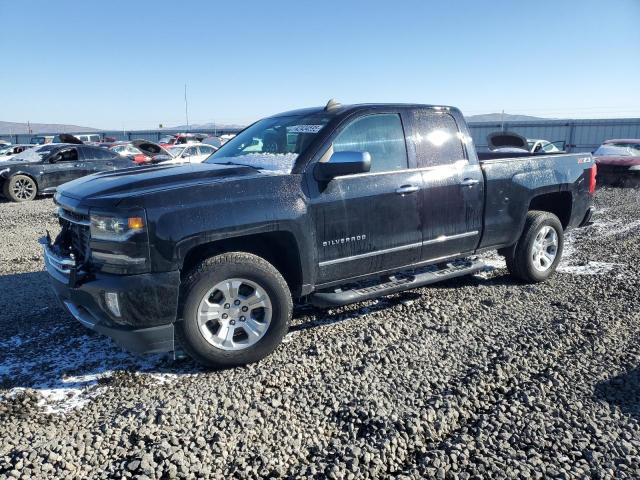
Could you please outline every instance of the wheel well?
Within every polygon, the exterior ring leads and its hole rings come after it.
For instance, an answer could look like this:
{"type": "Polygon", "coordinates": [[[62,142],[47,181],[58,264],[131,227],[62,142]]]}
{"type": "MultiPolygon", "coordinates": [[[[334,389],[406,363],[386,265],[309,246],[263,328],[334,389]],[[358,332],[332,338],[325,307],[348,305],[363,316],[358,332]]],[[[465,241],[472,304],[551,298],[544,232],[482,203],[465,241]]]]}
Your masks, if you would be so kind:
{"type": "Polygon", "coordinates": [[[566,229],[570,221],[572,208],[572,196],[570,192],[556,192],[552,193],[540,195],[532,199],[529,206],[529,210],[540,210],[555,214],[559,219],[564,229],[566,229]]]}
{"type": "Polygon", "coordinates": [[[187,252],[183,262],[182,270],[183,274],[189,271],[200,261],[206,258],[228,252],[237,251],[255,254],[269,262],[279,271],[286,281],[293,296],[299,296],[302,284],[302,274],[298,246],[293,234],[286,232],[269,232],[260,234],[231,238],[198,245],[187,252]]]}

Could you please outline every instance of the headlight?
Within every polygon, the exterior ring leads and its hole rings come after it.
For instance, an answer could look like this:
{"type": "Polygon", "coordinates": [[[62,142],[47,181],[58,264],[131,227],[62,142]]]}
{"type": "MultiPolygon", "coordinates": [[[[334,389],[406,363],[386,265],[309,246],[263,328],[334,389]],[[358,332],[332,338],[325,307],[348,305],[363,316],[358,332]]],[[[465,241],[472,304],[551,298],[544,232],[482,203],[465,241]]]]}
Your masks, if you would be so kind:
{"type": "Polygon", "coordinates": [[[145,231],[145,220],[143,215],[127,216],[110,216],[104,215],[90,214],[90,226],[91,236],[93,239],[113,241],[123,241],[127,240],[136,233],[141,233],[145,231]]]}
{"type": "Polygon", "coordinates": [[[148,239],[146,214],[143,209],[116,213],[97,211],[90,211],[90,247],[92,263],[94,267],[105,273],[126,274],[142,273],[149,270],[149,243],[148,239]]]}

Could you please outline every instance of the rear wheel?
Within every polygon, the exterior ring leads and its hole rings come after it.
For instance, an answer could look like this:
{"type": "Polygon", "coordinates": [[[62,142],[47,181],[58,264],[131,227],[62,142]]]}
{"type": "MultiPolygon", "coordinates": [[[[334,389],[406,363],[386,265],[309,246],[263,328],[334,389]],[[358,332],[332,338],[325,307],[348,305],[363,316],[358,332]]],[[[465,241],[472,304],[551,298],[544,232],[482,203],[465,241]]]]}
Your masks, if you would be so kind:
{"type": "Polygon", "coordinates": [[[198,362],[211,367],[223,367],[247,364],[258,361],[271,353],[281,342],[288,329],[292,310],[292,300],[287,284],[276,268],[260,257],[246,253],[236,252],[223,254],[204,260],[193,270],[184,283],[185,298],[182,321],[176,325],[177,338],[187,353],[198,362]]]}
{"type": "Polygon", "coordinates": [[[557,216],[548,212],[540,211],[530,211],[527,215],[523,232],[515,247],[504,251],[507,267],[510,273],[515,277],[527,283],[535,283],[544,281],[554,273],[561,258],[564,242],[562,225],[557,216]]]}
{"type": "Polygon", "coordinates": [[[31,178],[25,175],[16,175],[6,180],[3,186],[3,193],[5,197],[15,202],[21,202],[33,200],[37,194],[37,186],[35,181],[31,178]]]}

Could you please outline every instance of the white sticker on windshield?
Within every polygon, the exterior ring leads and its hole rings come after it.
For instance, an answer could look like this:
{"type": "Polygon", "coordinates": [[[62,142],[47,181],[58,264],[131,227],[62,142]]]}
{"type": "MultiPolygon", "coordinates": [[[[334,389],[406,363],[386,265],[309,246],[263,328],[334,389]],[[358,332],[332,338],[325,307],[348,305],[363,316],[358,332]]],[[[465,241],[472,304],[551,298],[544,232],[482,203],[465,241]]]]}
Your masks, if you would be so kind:
{"type": "Polygon", "coordinates": [[[318,133],[322,129],[323,125],[296,125],[294,126],[287,127],[287,133],[318,133]]]}

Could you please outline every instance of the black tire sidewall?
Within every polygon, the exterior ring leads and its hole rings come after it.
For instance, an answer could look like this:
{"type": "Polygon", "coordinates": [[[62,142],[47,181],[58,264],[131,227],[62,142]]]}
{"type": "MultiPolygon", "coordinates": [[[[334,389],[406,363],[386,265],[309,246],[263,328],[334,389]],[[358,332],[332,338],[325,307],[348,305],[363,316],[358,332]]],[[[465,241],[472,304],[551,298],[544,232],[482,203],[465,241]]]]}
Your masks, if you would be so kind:
{"type": "Polygon", "coordinates": [[[291,298],[288,290],[282,289],[287,284],[271,272],[249,262],[241,263],[216,264],[214,269],[207,269],[197,272],[189,283],[182,313],[182,320],[176,325],[183,344],[188,353],[198,361],[209,366],[220,367],[240,365],[256,362],[268,355],[281,343],[282,339],[287,332],[291,315],[291,298]],[[197,320],[197,314],[200,303],[205,294],[217,283],[229,278],[243,278],[254,282],[262,287],[270,298],[272,309],[272,316],[268,331],[257,343],[245,349],[237,351],[228,351],[217,348],[207,342],[200,332],[197,320]]]}
{"type": "Polygon", "coordinates": [[[523,242],[518,245],[517,260],[520,265],[527,280],[534,282],[542,282],[551,276],[556,270],[562,256],[564,244],[564,238],[562,224],[556,216],[548,213],[537,217],[530,225],[528,230],[523,235],[523,242]],[[550,226],[555,230],[558,237],[558,247],[556,256],[551,266],[546,270],[542,272],[534,268],[531,252],[536,237],[541,229],[546,226],[550,226]]]}

